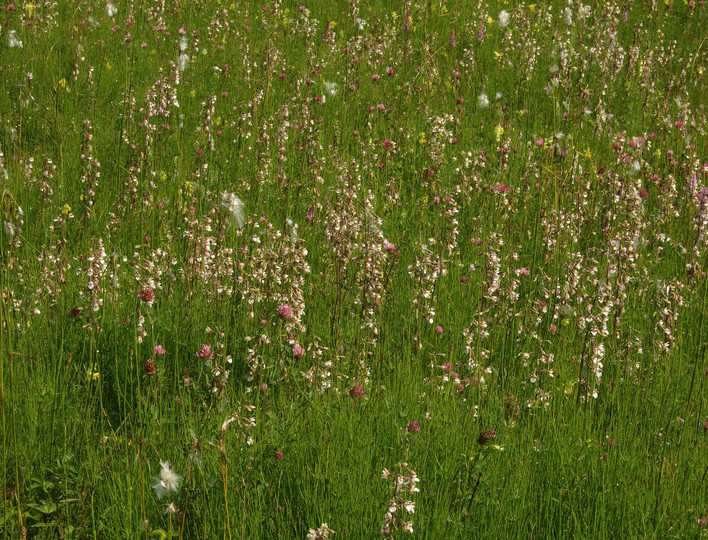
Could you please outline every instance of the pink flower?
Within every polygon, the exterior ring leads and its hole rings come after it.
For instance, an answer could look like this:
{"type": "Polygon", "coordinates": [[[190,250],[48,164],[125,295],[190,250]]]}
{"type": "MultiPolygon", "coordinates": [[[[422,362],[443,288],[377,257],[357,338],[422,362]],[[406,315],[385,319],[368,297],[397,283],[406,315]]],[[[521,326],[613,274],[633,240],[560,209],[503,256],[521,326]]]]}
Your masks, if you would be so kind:
{"type": "Polygon", "coordinates": [[[196,355],[200,358],[210,359],[212,358],[214,353],[211,349],[211,346],[207,344],[203,344],[201,350],[196,353],[196,355]]]}
{"type": "Polygon", "coordinates": [[[284,459],[284,454],[283,452],[279,450],[280,451],[276,451],[275,455],[276,459],[280,460],[284,459]]]}
{"type": "Polygon", "coordinates": [[[435,332],[440,335],[443,333],[443,327],[439,325],[435,328],[435,332]]]}
{"type": "Polygon", "coordinates": [[[278,307],[277,311],[279,315],[282,319],[288,319],[292,317],[293,313],[292,314],[292,309],[289,304],[285,303],[278,307]]]}
{"type": "Polygon", "coordinates": [[[378,74],[374,74],[373,73],[372,78],[374,81],[378,81],[380,79],[380,75],[378,74]]]}
{"type": "Polygon", "coordinates": [[[542,147],[544,144],[544,140],[545,139],[541,138],[535,141],[536,146],[538,147],[542,147]]]}
{"type": "Polygon", "coordinates": [[[396,245],[388,241],[385,241],[383,246],[385,250],[391,252],[389,253],[395,254],[396,252],[396,245]]]}
{"type": "Polygon", "coordinates": [[[362,386],[357,382],[353,388],[348,392],[348,395],[352,398],[359,398],[364,396],[364,390],[362,386]]]}
{"type": "Polygon", "coordinates": [[[417,420],[414,420],[414,421],[408,424],[407,429],[408,432],[419,432],[421,428],[417,420]]]}
{"type": "Polygon", "coordinates": [[[300,358],[304,356],[306,354],[306,350],[299,344],[296,344],[293,349],[293,354],[296,358],[300,358]]]}
{"type": "Polygon", "coordinates": [[[165,350],[163,346],[161,345],[157,345],[156,347],[155,345],[154,352],[155,356],[165,355],[165,350]]]}

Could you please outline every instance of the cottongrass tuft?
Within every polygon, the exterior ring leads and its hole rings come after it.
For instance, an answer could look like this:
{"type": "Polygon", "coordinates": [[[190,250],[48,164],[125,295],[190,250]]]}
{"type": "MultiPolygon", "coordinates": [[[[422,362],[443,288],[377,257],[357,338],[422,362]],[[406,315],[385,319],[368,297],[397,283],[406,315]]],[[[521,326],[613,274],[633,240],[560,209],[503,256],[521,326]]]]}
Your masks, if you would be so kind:
{"type": "Polygon", "coordinates": [[[181,477],[174,472],[168,461],[160,461],[161,470],[159,478],[155,484],[152,485],[158,499],[162,499],[166,495],[172,492],[176,493],[178,490],[181,477]]]}
{"type": "Polygon", "coordinates": [[[221,206],[227,209],[233,216],[235,222],[239,229],[243,229],[245,223],[244,202],[233,193],[227,192],[223,192],[221,198],[221,206]]]}

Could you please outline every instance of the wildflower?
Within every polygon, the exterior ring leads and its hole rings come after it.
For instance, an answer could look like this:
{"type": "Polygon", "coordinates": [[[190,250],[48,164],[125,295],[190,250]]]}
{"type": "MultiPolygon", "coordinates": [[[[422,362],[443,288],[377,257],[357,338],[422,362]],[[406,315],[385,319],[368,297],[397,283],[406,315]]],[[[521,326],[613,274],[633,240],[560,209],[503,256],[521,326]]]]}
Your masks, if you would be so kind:
{"type": "Polygon", "coordinates": [[[155,294],[153,288],[148,286],[142,289],[138,295],[138,298],[151,306],[155,299],[155,294]]]}
{"type": "Polygon", "coordinates": [[[498,18],[498,23],[500,27],[501,28],[505,28],[509,23],[510,19],[510,15],[508,11],[504,10],[503,10],[499,13],[498,18]]]}
{"type": "Polygon", "coordinates": [[[356,18],[356,20],[355,20],[358,26],[359,30],[364,31],[369,22],[364,19],[360,18],[356,18]]]}
{"type": "Polygon", "coordinates": [[[116,7],[113,3],[109,2],[106,5],[106,10],[108,17],[113,18],[117,12],[117,8],[116,7]]]}
{"type": "Polygon", "coordinates": [[[327,523],[322,523],[319,529],[309,529],[307,536],[306,535],[307,540],[325,540],[329,538],[331,534],[336,532],[328,527],[327,523]]]}
{"type": "Polygon", "coordinates": [[[244,204],[234,193],[227,192],[223,192],[221,196],[221,206],[227,209],[233,216],[235,222],[239,229],[243,229],[245,223],[244,204]]]}
{"type": "Polygon", "coordinates": [[[305,349],[299,344],[296,344],[293,349],[293,354],[296,358],[300,358],[304,356],[306,353],[305,349]]]}
{"type": "Polygon", "coordinates": [[[285,303],[278,307],[277,311],[279,315],[282,319],[287,319],[291,318],[293,314],[292,309],[289,304],[285,303]]]}
{"type": "Polygon", "coordinates": [[[408,424],[407,429],[408,432],[419,432],[421,428],[417,420],[414,420],[414,421],[408,424]]]}
{"type": "Polygon", "coordinates": [[[280,460],[284,459],[284,454],[282,451],[278,450],[275,454],[276,459],[280,460]]]}
{"type": "Polygon", "coordinates": [[[502,135],[503,137],[504,132],[504,128],[499,124],[495,127],[495,138],[497,142],[500,142],[502,135]]]}
{"type": "Polygon", "coordinates": [[[488,441],[493,439],[497,436],[494,429],[489,429],[484,432],[479,436],[478,441],[479,444],[482,445],[486,444],[488,441]]]}
{"type": "Polygon", "coordinates": [[[481,93],[478,97],[478,104],[480,108],[486,108],[489,106],[490,102],[488,97],[485,93],[481,93]]]}
{"type": "Polygon", "coordinates": [[[161,469],[159,479],[153,486],[157,497],[160,499],[171,492],[177,492],[179,488],[179,483],[181,479],[171,468],[169,462],[160,460],[161,469]]]}
{"type": "Polygon", "coordinates": [[[163,346],[161,345],[157,345],[156,347],[155,345],[154,352],[155,356],[165,355],[165,350],[163,346]]]}
{"type": "Polygon", "coordinates": [[[365,396],[364,395],[364,390],[362,386],[357,382],[353,388],[348,392],[349,397],[353,398],[357,398],[365,396]]]}
{"type": "Polygon", "coordinates": [[[212,358],[214,353],[213,352],[209,344],[203,344],[201,350],[196,353],[197,357],[201,358],[210,359],[212,358]]]}

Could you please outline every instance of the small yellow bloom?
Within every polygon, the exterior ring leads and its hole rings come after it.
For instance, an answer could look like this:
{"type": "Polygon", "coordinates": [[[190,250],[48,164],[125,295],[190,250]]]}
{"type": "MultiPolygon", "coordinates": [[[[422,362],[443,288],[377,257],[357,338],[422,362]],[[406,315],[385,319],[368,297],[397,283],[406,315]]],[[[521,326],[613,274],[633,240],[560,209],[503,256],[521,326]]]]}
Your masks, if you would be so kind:
{"type": "Polygon", "coordinates": [[[221,117],[217,117],[215,120],[215,125],[220,128],[222,121],[221,117]]]}
{"type": "Polygon", "coordinates": [[[110,62],[107,62],[106,64],[106,68],[107,70],[111,70],[112,68],[112,66],[110,62]]]}
{"type": "Polygon", "coordinates": [[[491,25],[495,22],[493,18],[490,16],[488,16],[487,20],[487,24],[491,25]]]}
{"type": "Polygon", "coordinates": [[[98,380],[100,377],[100,373],[98,372],[94,372],[92,375],[92,379],[94,380],[98,380]]]}
{"type": "Polygon", "coordinates": [[[67,88],[66,87],[67,84],[66,79],[62,78],[62,79],[58,81],[58,85],[63,88],[67,88]]]}
{"type": "Polygon", "coordinates": [[[190,97],[193,98],[196,96],[196,91],[194,90],[193,89],[190,93],[190,97]]]}
{"type": "Polygon", "coordinates": [[[167,173],[165,171],[161,171],[160,174],[160,180],[164,182],[167,178],[167,173]]]}
{"type": "Polygon", "coordinates": [[[530,11],[533,12],[535,11],[535,6],[536,8],[535,4],[530,4],[529,7],[530,11]]]}
{"type": "Polygon", "coordinates": [[[398,16],[397,12],[393,11],[391,15],[394,20],[395,20],[399,17],[398,16]]]}
{"type": "Polygon", "coordinates": [[[497,142],[500,142],[502,135],[503,137],[504,132],[504,128],[499,124],[495,127],[495,137],[497,142]]]}

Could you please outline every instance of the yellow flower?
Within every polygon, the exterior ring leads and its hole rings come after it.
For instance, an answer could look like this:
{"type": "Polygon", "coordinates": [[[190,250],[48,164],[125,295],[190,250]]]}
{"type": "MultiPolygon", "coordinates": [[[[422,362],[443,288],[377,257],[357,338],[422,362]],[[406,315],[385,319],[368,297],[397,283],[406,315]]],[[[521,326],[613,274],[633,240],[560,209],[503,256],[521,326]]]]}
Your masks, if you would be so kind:
{"type": "Polygon", "coordinates": [[[488,16],[487,19],[487,24],[491,25],[495,22],[493,18],[490,16],[488,16]]]}
{"type": "Polygon", "coordinates": [[[58,85],[63,88],[65,88],[67,84],[66,80],[67,79],[63,78],[62,79],[58,81],[58,85]]]}
{"type": "Polygon", "coordinates": [[[34,4],[30,3],[26,3],[24,6],[24,8],[27,12],[30,17],[31,17],[36,6],[34,4]]]}
{"type": "Polygon", "coordinates": [[[391,15],[394,20],[395,20],[399,17],[398,16],[397,12],[393,11],[391,15]]]}
{"type": "Polygon", "coordinates": [[[529,7],[530,11],[534,12],[535,10],[535,6],[536,8],[535,4],[530,4],[529,7]]]}
{"type": "Polygon", "coordinates": [[[112,68],[112,66],[110,62],[107,62],[106,64],[106,68],[107,70],[111,70],[112,68]]]}
{"type": "Polygon", "coordinates": [[[504,129],[499,123],[495,128],[495,137],[497,142],[500,142],[501,138],[504,133],[504,129]]]}
{"type": "Polygon", "coordinates": [[[92,375],[92,379],[94,380],[98,380],[100,377],[100,373],[98,372],[94,372],[92,375]]]}
{"type": "Polygon", "coordinates": [[[215,125],[220,128],[222,121],[221,117],[217,117],[215,120],[215,125]]]}
{"type": "Polygon", "coordinates": [[[68,204],[64,204],[63,209],[62,207],[62,212],[66,217],[71,212],[71,208],[68,204]]]}

